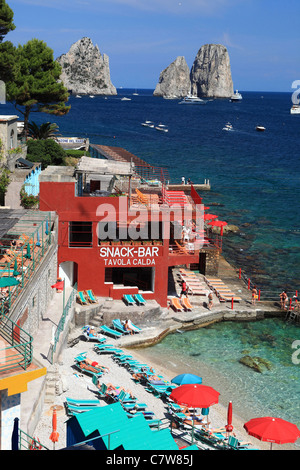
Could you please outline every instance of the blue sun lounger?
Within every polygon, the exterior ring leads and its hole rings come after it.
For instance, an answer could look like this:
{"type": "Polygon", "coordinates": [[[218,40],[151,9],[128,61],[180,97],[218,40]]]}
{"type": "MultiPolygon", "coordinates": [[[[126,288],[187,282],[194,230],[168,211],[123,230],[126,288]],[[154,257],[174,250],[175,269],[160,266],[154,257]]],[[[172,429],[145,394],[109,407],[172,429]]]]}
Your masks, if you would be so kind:
{"type": "Polygon", "coordinates": [[[95,296],[92,290],[90,289],[88,290],[85,291],[85,292],[89,302],[92,303],[98,303],[98,301],[95,296]]]}
{"type": "Polygon", "coordinates": [[[100,326],[100,331],[104,333],[112,336],[116,338],[120,338],[122,335],[123,334],[119,332],[110,328],[105,325],[101,325],[103,326],[100,326]]]}
{"type": "Polygon", "coordinates": [[[124,299],[126,304],[129,305],[134,305],[136,304],[134,298],[131,296],[133,295],[125,294],[123,295],[123,299],[124,299]]]}
{"type": "Polygon", "coordinates": [[[138,305],[146,305],[146,301],[145,300],[141,294],[135,294],[134,297],[135,300],[138,305]]]}
{"type": "Polygon", "coordinates": [[[102,343],[106,342],[106,338],[103,336],[97,336],[93,335],[90,331],[90,327],[87,325],[82,328],[84,337],[85,337],[87,341],[91,341],[89,340],[95,341],[99,341],[97,342],[102,343]]]}
{"type": "Polygon", "coordinates": [[[113,320],[112,321],[112,325],[114,329],[122,333],[123,334],[129,334],[130,332],[126,330],[122,324],[120,319],[115,319],[113,320]]]}

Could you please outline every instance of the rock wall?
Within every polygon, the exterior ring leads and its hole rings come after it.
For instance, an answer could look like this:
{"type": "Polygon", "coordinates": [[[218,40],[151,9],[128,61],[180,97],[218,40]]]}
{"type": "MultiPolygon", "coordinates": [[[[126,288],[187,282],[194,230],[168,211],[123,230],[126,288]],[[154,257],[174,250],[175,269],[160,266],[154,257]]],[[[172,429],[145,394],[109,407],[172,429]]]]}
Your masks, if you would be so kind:
{"type": "Polygon", "coordinates": [[[190,75],[190,71],[185,59],[183,56],[180,56],[165,69],[161,72],[158,83],[153,94],[155,96],[162,96],[166,98],[180,98],[185,96],[190,93],[191,87],[190,75]]]}
{"type": "Polygon", "coordinates": [[[111,82],[109,64],[109,57],[105,54],[101,55],[98,46],[94,46],[90,38],[84,37],[72,45],[69,51],[56,59],[62,67],[62,73],[60,77],[66,88],[70,90],[75,94],[110,95],[117,95],[116,89],[111,82]]]}
{"type": "Polygon", "coordinates": [[[196,57],[191,70],[191,90],[192,94],[201,97],[226,98],[230,97],[233,93],[233,83],[232,79],[229,55],[225,45],[208,44],[201,47],[196,57]]]}

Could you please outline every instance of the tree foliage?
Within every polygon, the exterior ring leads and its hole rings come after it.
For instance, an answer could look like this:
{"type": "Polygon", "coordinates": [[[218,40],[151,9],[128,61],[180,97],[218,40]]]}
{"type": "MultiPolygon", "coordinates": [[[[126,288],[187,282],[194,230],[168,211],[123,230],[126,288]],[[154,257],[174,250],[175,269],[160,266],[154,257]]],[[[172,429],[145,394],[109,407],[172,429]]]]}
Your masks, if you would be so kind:
{"type": "Polygon", "coordinates": [[[40,140],[33,140],[29,139],[27,143],[27,160],[34,162],[40,162],[42,165],[42,169],[46,168],[48,165],[52,165],[59,166],[65,165],[65,161],[66,153],[59,144],[52,139],[40,140]]]}
{"type": "Polygon", "coordinates": [[[16,68],[14,79],[8,82],[6,87],[8,100],[13,102],[17,110],[23,114],[24,118],[24,133],[27,138],[28,130],[29,116],[31,112],[36,111],[44,112],[52,114],[61,115],[68,113],[70,107],[65,104],[68,99],[68,91],[59,80],[61,72],[61,67],[58,62],[53,60],[53,50],[47,46],[45,42],[37,39],[32,39],[24,45],[20,45],[15,49],[14,53],[16,68]]]}
{"type": "Polygon", "coordinates": [[[29,132],[29,137],[30,137],[37,140],[44,139],[48,139],[54,137],[58,132],[58,128],[57,124],[48,122],[44,123],[43,122],[40,126],[34,122],[30,122],[28,126],[29,132]]]}
{"type": "Polygon", "coordinates": [[[13,18],[14,14],[10,7],[7,5],[5,0],[0,0],[0,42],[2,42],[4,38],[5,35],[10,31],[14,30],[15,26],[13,22],[13,18]]]}

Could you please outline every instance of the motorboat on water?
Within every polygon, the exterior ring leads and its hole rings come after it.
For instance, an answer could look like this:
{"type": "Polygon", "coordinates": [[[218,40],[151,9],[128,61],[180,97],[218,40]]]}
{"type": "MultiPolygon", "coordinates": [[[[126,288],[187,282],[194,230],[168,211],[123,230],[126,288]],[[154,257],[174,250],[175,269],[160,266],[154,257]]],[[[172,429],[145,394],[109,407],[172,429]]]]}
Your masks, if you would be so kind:
{"type": "Polygon", "coordinates": [[[159,125],[155,127],[156,130],[164,132],[168,132],[168,128],[163,124],[159,124],[159,125]]]}
{"type": "Polygon", "coordinates": [[[232,124],[228,122],[223,128],[222,130],[228,131],[232,131],[234,130],[232,124]]]}
{"type": "Polygon", "coordinates": [[[241,93],[237,92],[239,91],[237,89],[234,94],[231,96],[230,101],[233,102],[238,102],[242,100],[243,99],[241,93]]]}
{"type": "Polygon", "coordinates": [[[290,110],[290,113],[293,114],[300,114],[300,105],[296,105],[296,104],[292,106],[290,110]]]}
{"type": "Polygon", "coordinates": [[[82,96],[80,95],[76,95],[76,98],[82,98],[82,96]]]}
{"type": "Polygon", "coordinates": [[[93,95],[89,95],[90,98],[95,98],[95,96],[93,95]]]}
{"type": "Polygon", "coordinates": [[[151,121],[146,121],[141,124],[141,125],[145,127],[155,128],[154,127],[154,123],[151,121]]]}
{"type": "Polygon", "coordinates": [[[267,129],[263,126],[256,126],[256,130],[259,132],[263,132],[267,129]]]}
{"type": "Polygon", "coordinates": [[[130,98],[125,97],[121,98],[121,101],[129,101],[132,99],[130,98]]]}
{"type": "Polygon", "coordinates": [[[206,104],[207,101],[203,100],[200,98],[196,96],[191,95],[187,95],[183,100],[178,103],[181,104],[206,104]]]}

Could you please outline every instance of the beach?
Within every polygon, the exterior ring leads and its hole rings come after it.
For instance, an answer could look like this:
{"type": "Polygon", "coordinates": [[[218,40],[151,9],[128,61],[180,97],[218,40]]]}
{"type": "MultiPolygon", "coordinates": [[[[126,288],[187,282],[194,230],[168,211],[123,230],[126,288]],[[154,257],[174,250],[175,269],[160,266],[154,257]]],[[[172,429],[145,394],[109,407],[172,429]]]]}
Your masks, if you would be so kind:
{"type": "MultiPolygon", "coordinates": [[[[66,448],[66,422],[68,418],[66,414],[64,404],[66,397],[76,399],[95,399],[97,395],[97,390],[89,375],[83,374],[74,368],[74,358],[82,352],[86,352],[88,358],[110,369],[101,377],[101,383],[111,383],[115,386],[121,386],[130,391],[137,397],[138,401],[147,403],[149,411],[153,411],[157,419],[165,419],[168,415],[166,402],[146,391],[144,386],[133,381],[129,371],[114,360],[110,354],[98,354],[94,349],[95,342],[80,340],[76,344],[65,348],[60,357],[58,363],[54,365],[56,372],[56,395],[53,403],[45,403],[41,417],[35,431],[34,437],[39,439],[42,444],[52,451],[53,445],[49,438],[52,431],[52,419],[54,405],[57,411],[57,428],[59,435],[59,439],[55,446],[55,450],[66,448]]],[[[162,375],[165,379],[170,381],[173,377],[184,371],[178,370],[172,370],[158,363],[148,362],[146,350],[142,349],[127,349],[121,346],[121,349],[140,361],[153,367],[156,373],[162,375]]],[[[233,412],[233,424],[235,436],[244,442],[250,442],[256,449],[269,450],[270,444],[258,440],[248,435],[243,428],[244,420],[233,412]]],[[[219,403],[210,408],[209,417],[211,428],[225,427],[227,420],[227,408],[219,403]]],[[[294,448],[288,445],[274,445],[272,449],[281,450],[288,450],[294,448]]],[[[72,338],[79,338],[82,329],[74,329],[72,333],[72,338]]],[[[107,343],[114,344],[114,340],[107,339],[107,343]]],[[[101,398],[101,406],[105,406],[106,402],[101,398]]]]}

